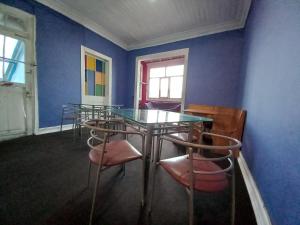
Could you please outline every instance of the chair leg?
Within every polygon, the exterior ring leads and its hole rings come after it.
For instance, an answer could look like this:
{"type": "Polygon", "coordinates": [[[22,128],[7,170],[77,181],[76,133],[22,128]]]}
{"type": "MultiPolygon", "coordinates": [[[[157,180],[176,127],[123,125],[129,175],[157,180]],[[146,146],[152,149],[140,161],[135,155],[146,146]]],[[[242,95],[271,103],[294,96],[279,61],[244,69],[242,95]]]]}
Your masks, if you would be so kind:
{"type": "MultiPolygon", "coordinates": [[[[231,177],[232,181],[231,194],[231,225],[234,225],[235,223],[235,211],[236,205],[235,207],[236,202],[235,195],[235,174],[234,167],[233,165],[232,172],[232,179],[231,177]]],[[[234,166],[234,157],[232,160],[234,166]]]]}
{"type": "Polygon", "coordinates": [[[155,149],[153,149],[153,158],[154,166],[151,168],[150,166],[150,175],[149,175],[152,180],[151,186],[150,188],[151,194],[149,199],[148,212],[151,213],[152,209],[152,204],[154,196],[155,191],[156,173],[155,175],[156,166],[156,162],[158,162],[158,159],[159,149],[158,149],[160,145],[159,141],[160,141],[159,137],[157,137],[157,139],[155,149]]]}
{"type": "Polygon", "coordinates": [[[145,182],[145,173],[144,175],[145,171],[145,160],[143,155],[142,162],[142,184],[141,199],[141,204],[142,208],[144,206],[145,190],[145,184],[144,186],[145,182]]]}
{"type": "Polygon", "coordinates": [[[95,187],[93,195],[91,210],[90,212],[89,225],[92,225],[92,222],[95,209],[95,203],[97,192],[98,185],[100,180],[101,171],[101,167],[99,164],[97,172],[97,178],[96,180],[95,187]]]}
{"type": "Polygon", "coordinates": [[[146,160],[145,147],[145,139],[146,138],[142,137],[142,183],[141,200],[141,207],[144,207],[145,203],[145,192],[146,194],[145,189],[145,169],[146,163],[145,165],[146,160]]]}
{"type": "Polygon", "coordinates": [[[63,120],[63,116],[61,119],[60,132],[62,132],[63,120]]]}
{"type": "Polygon", "coordinates": [[[152,141],[151,155],[151,162],[155,162],[153,161],[155,160],[153,156],[154,156],[154,148],[155,142],[155,138],[153,138],[152,141]]]}
{"type": "Polygon", "coordinates": [[[194,198],[193,200],[194,196],[193,190],[192,188],[189,192],[189,225],[193,225],[194,219],[194,198]]]}
{"type": "Polygon", "coordinates": [[[189,225],[193,225],[194,221],[194,179],[193,156],[193,149],[191,147],[187,148],[187,149],[189,153],[189,157],[190,163],[189,168],[190,172],[189,181],[189,192],[188,190],[189,198],[189,225]]]}
{"type": "Polygon", "coordinates": [[[122,174],[123,178],[125,176],[126,166],[125,168],[125,164],[124,162],[121,166],[122,174]]]}
{"type": "Polygon", "coordinates": [[[91,161],[89,160],[88,174],[87,186],[88,188],[90,183],[90,179],[91,165],[91,161]]]}
{"type": "Polygon", "coordinates": [[[77,125],[75,121],[74,120],[73,118],[72,131],[73,129],[73,134],[74,138],[76,135],[76,131],[77,125]]]}
{"type": "Polygon", "coordinates": [[[158,155],[159,153],[158,157],[158,161],[155,163],[158,163],[159,162],[161,158],[162,146],[163,142],[161,138],[159,145],[159,150],[158,155]]]}

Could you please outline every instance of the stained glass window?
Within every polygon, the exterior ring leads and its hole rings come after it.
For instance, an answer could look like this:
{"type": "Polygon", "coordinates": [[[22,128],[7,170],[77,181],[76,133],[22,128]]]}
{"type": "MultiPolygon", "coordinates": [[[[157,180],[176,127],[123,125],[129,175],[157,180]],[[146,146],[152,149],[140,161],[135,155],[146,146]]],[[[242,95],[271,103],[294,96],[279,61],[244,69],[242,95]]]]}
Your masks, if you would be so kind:
{"type": "Polygon", "coordinates": [[[85,95],[94,96],[101,96],[105,97],[106,80],[107,70],[107,64],[108,62],[92,55],[86,54],[85,57],[85,95]]]}

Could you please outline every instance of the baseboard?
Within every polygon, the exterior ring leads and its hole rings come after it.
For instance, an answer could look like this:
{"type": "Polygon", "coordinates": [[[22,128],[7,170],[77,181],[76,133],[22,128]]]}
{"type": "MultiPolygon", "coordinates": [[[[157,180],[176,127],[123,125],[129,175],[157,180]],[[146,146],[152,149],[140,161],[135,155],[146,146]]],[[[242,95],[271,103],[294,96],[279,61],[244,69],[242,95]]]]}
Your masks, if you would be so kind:
{"type": "Polygon", "coordinates": [[[242,153],[241,152],[238,158],[238,162],[245,182],[250,198],[251,202],[255,215],[257,223],[257,225],[272,225],[266,208],[265,207],[259,191],[252,175],[244,158],[242,153]]]}
{"type": "MultiPolygon", "coordinates": [[[[50,133],[56,132],[60,131],[60,126],[55,126],[51,127],[39,128],[37,132],[34,133],[37,135],[38,135],[50,133]]],[[[68,125],[63,125],[62,128],[63,132],[65,130],[69,130],[72,129],[73,125],[71,124],[66,124],[68,125]]]]}
{"type": "Polygon", "coordinates": [[[0,137],[0,142],[3,141],[14,139],[27,135],[24,133],[15,133],[17,134],[2,135],[0,137]]]}

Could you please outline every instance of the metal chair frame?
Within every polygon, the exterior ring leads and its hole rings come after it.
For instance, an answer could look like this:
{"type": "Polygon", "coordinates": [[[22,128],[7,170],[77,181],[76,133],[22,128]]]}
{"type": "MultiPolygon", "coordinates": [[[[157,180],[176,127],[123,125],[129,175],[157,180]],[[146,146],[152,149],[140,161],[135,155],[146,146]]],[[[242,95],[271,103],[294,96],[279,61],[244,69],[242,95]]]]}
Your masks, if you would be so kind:
{"type": "MultiPolygon", "coordinates": [[[[126,124],[123,120],[117,119],[104,120],[98,119],[94,120],[90,120],[83,123],[83,127],[84,126],[90,129],[90,133],[91,137],[87,141],[88,146],[92,149],[100,152],[100,159],[98,163],[97,173],[96,177],[96,181],[93,196],[91,210],[90,212],[89,225],[91,225],[93,221],[93,217],[95,209],[95,204],[98,185],[99,185],[101,172],[111,167],[103,167],[103,158],[106,151],[106,144],[109,143],[110,136],[116,134],[123,134],[123,138],[127,139],[127,134],[132,134],[141,136],[142,140],[142,186],[141,201],[142,207],[144,204],[144,199],[145,195],[144,191],[145,189],[144,184],[145,174],[145,156],[144,152],[145,142],[145,134],[141,132],[135,131],[126,131],[126,124]],[[103,134],[103,138],[102,138],[96,133],[103,134]],[[103,145],[99,149],[99,143],[103,145]],[[95,123],[95,126],[92,126],[91,123],[95,123]],[[118,129],[120,128],[119,124],[124,129],[118,129]],[[112,126],[115,129],[108,129],[112,126]]],[[[91,162],[89,159],[88,180],[88,187],[90,180],[91,162]]],[[[125,175],[125,163],[120,165],[125,175]]]]}
{"type": "Polygon", "coordinates": [[[72,128],[73,130],[76,126],[76,124],[78,113],[79,107],[76,106],[71,104],[64,104],[66,105],[62,105],[62,110],[61,119],[60,130],[62,133],[62,127],[64,123],[64,121],[69,120],[73,121],[72,122],[72,128]]]}
{"type": "MultiPolygon", "coordinates": [[[[190,164],[189,171],[191,171],[189,178],[189,185],[186,189],[189,196],[189,225],[193,225],[194,221],[194,175],[197,174],[210,175],[214,175],[224,173],[228,176],[231,176],[231,224],[234,225],[235,213],[235,184],[234,161],[234,157],[232,151],[234,149],[239,149],[242,145],[240,141],[234,138],[229,137],[222,135],[211,133],[205,132],[200,133],[200,140],[202,140],[204,136],[212,136],[228,140],[231,144],[224,146],[218,146],[208,145],[200,143],[200,144],[184,141],[174,138],[170,136],[163,136],[159,137],[158,143],[157,147],[162,149],[162,144],[163,140],[166,140],[182,146],[186,147],[190,164]],[[223,169],[214,171],[198,171],[194,169],[193,164],[193,160],[218,162],[217,161],[227,160],[229,162],[229,166],[223,169]],[[194,149],[196,149],[199,155],[202,151],[200,150],[206,151],[213,150],[228,151],[228,155],[223,155],[219,157],[210,158],[200,157],[195,157],[194,149]]],[[[160,153],[161,149],[159,149],[160,153]]],[[[154,190],[154,183],[153,188],[154,190]]]]}

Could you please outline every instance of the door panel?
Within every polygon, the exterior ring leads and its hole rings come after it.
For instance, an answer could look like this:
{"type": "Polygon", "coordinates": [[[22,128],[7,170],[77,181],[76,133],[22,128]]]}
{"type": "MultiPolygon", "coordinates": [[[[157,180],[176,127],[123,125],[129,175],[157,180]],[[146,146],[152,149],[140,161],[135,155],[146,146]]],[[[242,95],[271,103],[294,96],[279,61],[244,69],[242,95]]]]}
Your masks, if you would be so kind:
{"type": "Polygon", "coordinates": [[[16,134],[25,134],[26,130],[25,121],[24,96],[24,87],[0,87],[0,105],[1,103],[0,110],[0,135],[6,136],[16,134]]]}
{"type": "Polygon", "coordinates": [[[35,54],[34,37],[35,21],[34,16],[20,10],[4,5],[0,3],[0,15],[4,15],[0,19],[1,26],[0,33],[0,141],[5,139],[14,138],[14,137],[33,133],[34,125],[34,113],[35,99],[33,98],[35,94],[35,54]]]}

